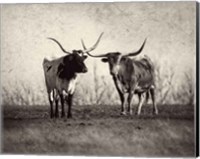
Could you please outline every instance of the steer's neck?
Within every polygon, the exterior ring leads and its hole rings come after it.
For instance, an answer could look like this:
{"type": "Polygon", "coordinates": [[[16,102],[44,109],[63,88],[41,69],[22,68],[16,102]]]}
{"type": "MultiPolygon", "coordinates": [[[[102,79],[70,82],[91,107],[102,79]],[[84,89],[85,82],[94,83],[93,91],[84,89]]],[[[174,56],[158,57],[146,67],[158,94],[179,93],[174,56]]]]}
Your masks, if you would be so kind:
{"type": "Polygon", "coordinates": [[[76,78],[77,75],[76,74],[72,68],[68,67],[69,68],[65,68],[60,71],[59,74],[58,74],[61,79],[65,79],[69,81],[70,80],[76,78]]]}

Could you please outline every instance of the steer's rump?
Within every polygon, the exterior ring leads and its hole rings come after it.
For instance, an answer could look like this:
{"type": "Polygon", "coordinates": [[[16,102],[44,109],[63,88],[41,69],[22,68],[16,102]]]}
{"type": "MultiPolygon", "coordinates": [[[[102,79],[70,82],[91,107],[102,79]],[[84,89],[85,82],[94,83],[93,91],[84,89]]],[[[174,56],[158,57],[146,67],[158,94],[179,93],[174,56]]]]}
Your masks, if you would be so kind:
{"type": "Polygon", "coordinates": [[[44,73],[48,72],[52,66],[49,60],[45,58],[44,59],[42,65],[43,65],[44,73]]]}

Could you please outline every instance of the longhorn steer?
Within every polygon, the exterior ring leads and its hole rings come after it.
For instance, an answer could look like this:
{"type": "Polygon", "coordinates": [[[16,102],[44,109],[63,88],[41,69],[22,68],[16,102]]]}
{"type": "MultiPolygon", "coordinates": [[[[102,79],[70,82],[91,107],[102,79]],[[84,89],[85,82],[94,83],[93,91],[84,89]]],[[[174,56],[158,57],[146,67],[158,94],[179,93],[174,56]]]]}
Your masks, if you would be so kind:
{"type": "Polygon", "coordinates": [[[94,46],[88,49],[84,50],[73,50],[73,52],[66,51],[62,46],[56,39],[50,38],[48,39],[52,40],[58,44],[63,52],[69,54],[67,55],[54,60],[50,61],[45,58],[43,61],[43,66],[45,78],[46,85],[47,89],[48,97],[50,104],[50,116],[51,118],[60,116],[59,115],[58,106],[58,104],[60,98],[62,109],[61,113],[61,117],[65,117],[65,107],[64,109],[65,100],[68,105],[68,112],[67,116],[68,118],[72,117],[71,111],[72,101],[73,96],[75,88],[77,73],[85,73],[87,72],[87,68],[84,63],[84,60],[88,57],[84,55],[85,51],[89,52],[95,49],[97,46],[103,33],[99,36],[99,37],[97,41],[94,45],[94,46]],[[54,112],[54,104],[55,106],[55,115],[54,112]]]}
{"type": "MultiPolygon", "coordinates": [[[[92,55],[88,52],[86,52],[89,56],[102,58],[101,60],[104,62],[108,62],[109,66],[110,73],[112,76],[117,90],[119,94],[122,105],[121,106],[121,113],[122,115],[126,115],[126,107],[125,107],[128,100],[128,111],[131,115],[132,113],[132,108],[131,104],[132,98],[134,93],[138,94],[139,100],[138,110],[137,112],[138,116],[141,112],[141,109],[144,102],[145,96],[146,93],[148,99],[150,93],[152,99],[153,105],[153,112],[158,115],[158,111],[155,100],[155,83],[154,66],[150,59],[147,56],[139,60],[129,58],[129,57],[138,55],[143,49],[146,42],[146,39],[143,44],[139,50],[135,52],[133,52],[123,55],[119,52],[110,52],[105,54],[99,55],[92,55]]],[[[82,45],[85,50],[86,48],[82,39],[82,45]]]]}

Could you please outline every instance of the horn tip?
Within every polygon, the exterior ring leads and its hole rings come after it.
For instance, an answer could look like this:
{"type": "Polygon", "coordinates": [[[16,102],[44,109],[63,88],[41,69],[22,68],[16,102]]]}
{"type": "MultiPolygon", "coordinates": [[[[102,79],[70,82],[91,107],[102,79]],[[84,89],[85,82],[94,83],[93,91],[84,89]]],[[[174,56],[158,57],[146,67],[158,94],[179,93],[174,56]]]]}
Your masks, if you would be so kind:
{"type": "Polygon", "coordinates": [[[47,39],[51,39],[52,40],[54,38],[48,37],[47,38],[47,39]]]}
{"type": "Polygon", "coordinates": [[[100,37],[102,37],[104,33],[105,32],[101,32],[100,37]]]}

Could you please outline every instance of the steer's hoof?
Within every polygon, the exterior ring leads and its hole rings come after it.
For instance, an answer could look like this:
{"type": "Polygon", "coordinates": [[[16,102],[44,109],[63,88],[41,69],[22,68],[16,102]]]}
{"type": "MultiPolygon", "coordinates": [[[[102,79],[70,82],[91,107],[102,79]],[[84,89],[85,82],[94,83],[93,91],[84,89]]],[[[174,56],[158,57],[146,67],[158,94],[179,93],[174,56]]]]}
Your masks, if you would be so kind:
{"type": "Polygon", "coordinates": [[[128,114],[125,112],[121,112],[120,115],[125,116],[128,114]]]}
{"type": "Polygon", "coordinates": [[[65,114],[61,114],[61,118],[64,118],[65,116],[65,114]]]}
{"type": "Polygon", "coordinates": [[[67,118],[71,119],[72,117],[72,115],[68,115],[67,118]]]}
{"type": "Polygon", "coordinates": [[[51,119],[55,117],[54,116],[53,114],[50,114],[50,117],[51,119]]]}
{"type": "Polygon", "coordinates": [[[72,116],[73,115],[69,114],[68,113],[67,118],[72,118],[72,116]]]}
{"type": "Polygon", "coordinates": [[[127,112],[130,114],[128,115],[133,115],[133,112],[131,111],[127,112]]]}
{"type": "Polygon", "coordinates": [[[153,112],[154,115],[158,115],[158,110],[154,111],[153,112]]]}

